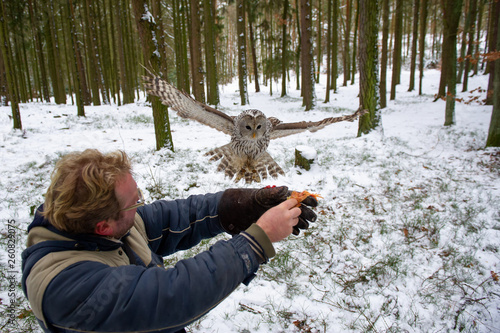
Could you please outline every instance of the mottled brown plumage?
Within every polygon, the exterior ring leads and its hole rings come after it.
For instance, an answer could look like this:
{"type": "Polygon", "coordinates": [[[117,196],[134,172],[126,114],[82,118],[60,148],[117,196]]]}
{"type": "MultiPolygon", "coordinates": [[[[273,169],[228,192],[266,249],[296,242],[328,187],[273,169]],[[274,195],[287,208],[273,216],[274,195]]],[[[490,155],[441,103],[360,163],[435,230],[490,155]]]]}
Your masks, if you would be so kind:
{"type": "Polygon", "coordinates": [[[314,132],[331,124],[343,121],[353,121],[368,111],[360,109],[351,115],[338,117],[330,117],[319,121],[309,122],[304,121],[291,123],[284,123],[273,117],[267,118],[261,111],[253,109],[247,110],[235,117],[230,116],[216,109],[195,100],[190,96],[180,91],[167,82],[155,76],[143,78],[148,93],[159,97],[163,103],[178,113],[181,117],[195,120],[231,136],[230,143],[213,149],[206,153],[212,162],[220,160],[217,170],[225,173],[225,175],[231,178],[235,177],[235,183],[243,178],[247,183],[258,182],[270,176],[276,178],[279,174],[284,175],[283,170],[266,151],[269,145],[270,140],[307,131],[314,132]]]}

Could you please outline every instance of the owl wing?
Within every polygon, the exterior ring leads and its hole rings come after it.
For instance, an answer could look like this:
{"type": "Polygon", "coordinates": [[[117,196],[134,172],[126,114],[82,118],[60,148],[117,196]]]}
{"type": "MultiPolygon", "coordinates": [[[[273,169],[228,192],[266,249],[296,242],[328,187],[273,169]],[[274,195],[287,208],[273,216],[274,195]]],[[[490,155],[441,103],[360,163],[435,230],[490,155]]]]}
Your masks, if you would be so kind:
{"type": "Polygon", "coordinates": [[[226,114],[201,102],[197,101],[187,94],[179,90],[169,83],[162,79],[156,76],[144,76],[143,79],[145,87],[148,93],[159,97],[163,104],[167,105],[173,110],[177,112],[180,117],[194,120],[230,135],[232,134],[234,127],[233,117],[226,114]]]}
{"type": "Polygon", "coordinates": [[[273,125],[272,130],[270,135],[270,139],[274,139],[291,135],[299,133],[306,131],[314,132],[323,128],[331,124],[344,121],[348,121],[352,122],[363,114],[368,113],[368,110],[363,110],[359,109],[351,115],[336,117],[331,117],[318,121],[305,121],[289,123],[284,123],[275,118],[270,117],[269,119],[273,125]]]}

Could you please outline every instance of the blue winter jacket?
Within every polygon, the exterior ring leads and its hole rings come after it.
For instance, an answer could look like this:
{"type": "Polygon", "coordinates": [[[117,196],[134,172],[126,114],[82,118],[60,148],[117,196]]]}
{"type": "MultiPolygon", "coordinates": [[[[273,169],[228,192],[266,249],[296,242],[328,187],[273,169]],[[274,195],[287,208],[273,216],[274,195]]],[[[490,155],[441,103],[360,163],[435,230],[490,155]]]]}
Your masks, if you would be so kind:
{"type": "Polygon", "coordinates": [[[180,250],[189,249],[204,239],[213,237],[224,231],[219,222],[217,208],[222,192],[214,194],[196,195],[181,200],[167,201],[161,200],[137,209],[135,224],[130,233],[119,241],[95,235],[74,235],[61,232],[37,213],[28,230],[28,248],[22,253],[23,289],[29,300],[36,316],[45,332],[176,332],[204,315],[228,296],[242,282],[246,284],[252,279],[262,260],[262,249],[256,241],[261,235],[250,229],[228,240],[219,240],[208,250],[188,259],[181,260],[171,267],[163,267],[163,257],[180,250]]]}

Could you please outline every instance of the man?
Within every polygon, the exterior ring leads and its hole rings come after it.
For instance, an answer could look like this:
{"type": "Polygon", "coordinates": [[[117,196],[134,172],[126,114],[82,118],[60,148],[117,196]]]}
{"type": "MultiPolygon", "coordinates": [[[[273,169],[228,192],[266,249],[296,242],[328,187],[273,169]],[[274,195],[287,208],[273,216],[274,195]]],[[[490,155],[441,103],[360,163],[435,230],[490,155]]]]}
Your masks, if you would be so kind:
{"type": "Polygon", "coordinates": [[[183,332],[185,327],[205,314],[227,297],[241,283],[249,284],[259,267],[275,254],[272,243],[308,227],[308,222],[316,219],[314,212],[304,205],[317,206],[317,201],[310,196],[298,207],[296,199],[287,199],[289,193],[287,187],[271,187],[260,189],[230,189],[215,194],[193,195],[186,199],[169,201],[161,200],[145,205],[143,196],[131,174],[131,166],[126,154],[120,151],[103,154],[95,149],[66,155],[56,165],[43,205],[39,207],[32,223],[28,229],[28,247],[23,253],[23,289],[42,328],[47,332],[183,332]],[[179,261],[174,267],[164,268],[162,257],[192,247],[204,239],[213,237],[225,231],[236,236],[230,239],[218,241],[210,249],[191,258],[179,261]]]}

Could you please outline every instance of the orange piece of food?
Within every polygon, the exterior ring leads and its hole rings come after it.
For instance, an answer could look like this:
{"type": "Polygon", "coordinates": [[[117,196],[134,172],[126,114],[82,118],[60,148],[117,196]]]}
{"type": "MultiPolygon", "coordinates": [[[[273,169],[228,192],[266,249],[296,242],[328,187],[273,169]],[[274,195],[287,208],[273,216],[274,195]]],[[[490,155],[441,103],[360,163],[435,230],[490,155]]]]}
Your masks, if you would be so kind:
{"type": "Polygon", "coordinates": [[[289,195],[288,199],[292,198],[297,200],[298,201],[298,205],[296,206],[300,206],[300,203],[304,200],[309,196],[311,196],[315,198],[315,199],[322,198],[323,198],[321,195],[313,193],[311,193],[307,191],[298,192],[296,191],[292,191],[290,197],[289,195]]]}

